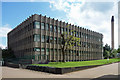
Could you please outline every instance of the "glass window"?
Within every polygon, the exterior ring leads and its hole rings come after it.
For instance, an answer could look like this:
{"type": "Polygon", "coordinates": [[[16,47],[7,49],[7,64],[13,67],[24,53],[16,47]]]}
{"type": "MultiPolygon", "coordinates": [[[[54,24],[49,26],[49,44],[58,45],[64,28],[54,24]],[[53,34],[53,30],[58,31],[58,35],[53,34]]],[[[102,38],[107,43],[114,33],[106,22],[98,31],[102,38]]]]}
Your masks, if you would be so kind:
{"type": "Polygon", "coordinates": [[[81,37],[83,37],[85,35],[82,33],[81,37]]]}
{"type": "Polygon", "coordinates": [[[50,25],[50,31],[53,32],[53,25],[50,25]]]}
{"type": "Polygon", "coordinates": [[[50,42],[53,43],[53,36],[50,37],[50,42]]]}
{"type": "Polygon", "coordinates": [[[64,28],[61,28],[61,32],[63,33],[64,32],[64,28]]]}
{"type": "Polygon", "coordinates": [[[39,34],[35,34],[34,37],[34,41],[40,41],[40,35],[39,34]]]}
{"type": "Polygon", "coordinates": [[[81,33],[80,31],[79,36],[81,39],[81,33]]]}
{"type": "Polygon", "coordinates": [[[78,32],[76,32],[76,37],[78,37],[78,32]]]}
{"type": "Polygon", "coordinates": [[[74,31],[74,36],[76,36],[76,31],[74,31]]]}
{"type": "Polygon", "coordinates": [[[49,51],[50,51],[48,47],[46,50],[46,55],[49,55],[49,51]]]}
{"type": "Polygon", "coordinates": [[[34,22],[34,27],[35,29],[39,29],[40,27],[40,22],[34,22]]]}
{"type": "Polygon", "coordinates": [[[57,32],[57,26],[54,26],[54,32],[57,32]]]}
{"type": "Polygon", "coordinates": [[[45,27],[45,23],[41,23],[41,29],[43,29],[44,31],[45,27]]]}
{"type": "Polygon", "coordinates": [[[57,60],[57,49],[54,49],[54,54],[57,60]]]}
{"type": "Polygon", "coordinates": [[[66,33],[68,29],[66,27],[66,33]]]}
{"type": "Polygon", "coordinates": [[[45,48],[41,48],[41,55],[44,55],[45,51],[45,48]]]}
{"type": "Polygon", "coordinates": [[[86,34],[86,40],[88,38],[88,34],[86,34]]]}
{"type": "Polygon", "coordinates": [[[35,51],[39,52],[40,50],[40,48],[34,48],[34,52],[35,51]]]}
{"type": "Polygon", "coordinates": [[[58,29],[58,33],[62,32],[61,31],[61,27],[59,25],[58,29]]]}
{"type": "Polygon", "coordinates": [[[46,36],[46,42],[49,43],[49,36],[46,36]]]}
{"type": "Polygon", "coordinates": [[[45,35],[42,35],[41,42],[45,42],[45,35]]]}
{"type": "Polygon", "coordinates": [[[61,38],[58,38],[58,43],[61,44],[61,38]]]}
{"type": "Polygon", "coordinates": [[[47,22],[46,26],[46,30],[49,30],[49,24],[47,22]]]}
{"type": "Polygon", "coordinates": [[[55,37],[54,40],[55,44],[57,44],[57,37],[55,37]]]}
{"type": "Polygon", "coordinates": [[[70,34],[71,32],[71,35],[73,35],[73,31],[71,30],[70,34]]]}

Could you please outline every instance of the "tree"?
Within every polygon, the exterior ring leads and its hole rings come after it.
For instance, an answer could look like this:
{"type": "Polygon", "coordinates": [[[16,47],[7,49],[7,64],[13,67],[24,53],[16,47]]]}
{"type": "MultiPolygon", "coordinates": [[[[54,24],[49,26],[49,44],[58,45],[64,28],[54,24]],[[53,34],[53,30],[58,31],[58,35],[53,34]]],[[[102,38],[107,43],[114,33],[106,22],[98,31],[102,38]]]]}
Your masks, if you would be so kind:
{"type": "Polygon", "coordinates": [[[111,58],[115,58],[117,55],[117,50],[115,48],[113,51],[112,49],[110,56],[111,58]]]}
{"type": "Polygon", "coordinates": [[[108,54],[107,53],[106,51],[111,52],[110,46],[107,44],[103,47],[103,56],[106,60],[108,54]]]}
{"type": "Polygon", "coordinates": [[[104,56],[109,59],[110,55],[110,52],[106,50],[105,51],[106,55],[104,56]]]}
{"type": "Polygon", "coordinates": [[[117,51],[119,54],[120,52],[120,45],[117,51]]]}
{"type": "MultiPolygon", "coordinates": [[[[74,35],[77,35],[75,31],[73,30],[69,31],[71,32],[65,32],[67,33],[63,32],[65,33],[61,33],[61,37],[62,41],[60,45],[61,47],[63,58],[62,62],[66,62],[65,57],[66,52],[64,51],[68,51],[67,50],[72,48],[75,49],[72,47],[76,46],[80,46],[80,38],[79,38],[74,35]]],[[[67,25],[67,27],[68,27],[68,26],[67,25]]]]}
{"type": "Polygon", "coordinates": [[[2,52],[2,58],[4,59],[8,59],[15,58],[14,51],[13,53],[12,49],[3,49],[2,52]]]}

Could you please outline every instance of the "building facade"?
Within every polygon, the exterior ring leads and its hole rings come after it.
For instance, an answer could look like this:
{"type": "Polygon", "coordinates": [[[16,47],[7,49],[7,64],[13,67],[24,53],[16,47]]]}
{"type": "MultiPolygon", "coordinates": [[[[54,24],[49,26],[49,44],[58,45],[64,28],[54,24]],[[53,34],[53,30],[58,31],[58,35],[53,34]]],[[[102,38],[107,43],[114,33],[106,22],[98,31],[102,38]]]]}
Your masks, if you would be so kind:
{"type": "Polygon", "coordinates": [[[77,26],[73,25],[60,21],[53,19],[52,18],[36,14],[34,14],[28,18],[23,22],[18,25],[18,26],[8,33],[8,48],[11,48],[14,52],[14,53],[17,58],[21,58],[27,56],[33,56],[34,54],[34,59],[37,61],[46,61],[46,60],[50,62],[55,61],[61,61],[63,58],[62,51],[60,47],[61,43],[61,39],[60,35],[64,32],[71,32],[71,30],[74,30],[76,34],[75,36],[80,38],[80,46],[72,46],[75,48],[72,48],[66,51],[66,53],[65,57],[66,61],[82,61],[87,60],[102,59],[103,52],[102,51],[102,44],[103,35],[99,33],[77,26]],[[66,26],[70,25],[69,26],[69,27],[66,26]]]}

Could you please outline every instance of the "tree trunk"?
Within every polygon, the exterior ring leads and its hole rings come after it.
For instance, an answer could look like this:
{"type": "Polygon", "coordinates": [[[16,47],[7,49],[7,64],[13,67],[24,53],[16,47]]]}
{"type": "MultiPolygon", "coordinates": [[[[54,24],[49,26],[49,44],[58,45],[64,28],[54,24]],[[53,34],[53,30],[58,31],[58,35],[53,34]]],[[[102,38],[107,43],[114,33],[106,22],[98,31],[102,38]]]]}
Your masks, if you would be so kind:
{"type": "Polygon", "coordinates": [[[65,51],[63,51],[63,61],[61,62],[66,62],[65,57],[65,51]]]}

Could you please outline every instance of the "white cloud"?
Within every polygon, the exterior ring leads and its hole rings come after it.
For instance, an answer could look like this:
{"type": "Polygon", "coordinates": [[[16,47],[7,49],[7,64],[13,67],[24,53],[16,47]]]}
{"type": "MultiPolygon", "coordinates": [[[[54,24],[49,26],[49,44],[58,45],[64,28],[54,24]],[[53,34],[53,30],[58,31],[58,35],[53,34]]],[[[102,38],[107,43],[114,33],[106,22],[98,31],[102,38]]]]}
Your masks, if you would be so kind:
{"type": "Polygon", "coordinates": [[[0,43],[0,48],[5,49],[7,47],[5,45],[1,44],[0,43]]]}
{"type": "Polygon", "coordinates": [[[104,36],[103,40],[104,44],[104,46],[107,42],[110,46],[111,44],[111,21],[110,23],[111,19],[111,16],[114,15],[115,17],[115,22],[116,20],[115,25],[115,48],[119,47],[118,46],[118,41],[116,40],[118,40],[117,36],[118,38],[118,34],[117,27],[118,29],[117,22],[117,1],[115,1],[111,7],[107,2],[103,5],[97,6],[90,6],[92,5],[96,5],[92,3],[91,2],[87,3],[80,0],[81,1],[74,2],[77,0],[72,0],[71,2],[67,0],[68,1],[64,0],[57,0],[59,1],[54,1],[50,2],[50,7],[55,10],[61,10],[65,12],[66,14],[67,19],[69,23],[75,24],[81,26],[82,26],[91,30],[99,32],[103,34],[104,36]],[[101,10],[97,10],[94,8],[100,8],[101,10]],[[101,11],[103,10],[104,8],[104,11],[101,11]],[[88,5],[85,4],[90,4],[88,5]],[[107,6],[108,5],[110,6],[107,6]]]}
{"type": "Polygon", "coordinates": [[[7,37],[7,33],[12,30],[12,29],[9,24],[5,24],[7,25],[3,25],[3,27],[0,27],[0,37],[7,37]]]}
{"type": "Polygon", "coordinates": [[[9,24],[5,24],[7,25],[2,25],[4,26],[0,27],[0,47],[4,49],[5,47],[6,49],[6,43],[3,43],[2,39],[4,38],[5,40],[7,37],[7,33],[12,30],[12,29],[9,24]]]}

